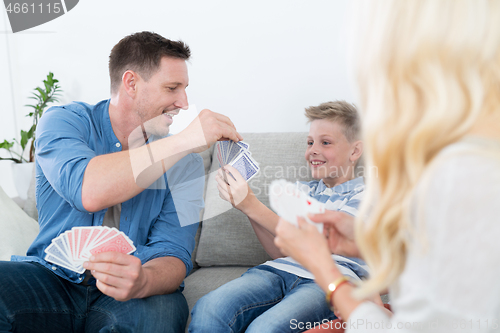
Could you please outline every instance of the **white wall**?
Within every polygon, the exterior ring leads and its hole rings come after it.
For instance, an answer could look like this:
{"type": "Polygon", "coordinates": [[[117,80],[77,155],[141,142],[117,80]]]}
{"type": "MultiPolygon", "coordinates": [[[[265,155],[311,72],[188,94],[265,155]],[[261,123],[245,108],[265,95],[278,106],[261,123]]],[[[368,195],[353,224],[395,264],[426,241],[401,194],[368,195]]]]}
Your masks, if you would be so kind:
{"type": "Polygon", "coordinates": [[[30,124],[25,115],[29,110],[23,106],[29,102],[27,98],[34,87],[40,85],[48,72],[53,71],[64,91],[63,102],[78,100],[94,103],[109,97],[109,81],[107,67],[109,53],[114,44],[125,35],[142,30],[154,31],[168,38],[181,39],[191,47],[189,99],[198,109],[207,108],[228,115],[233,121],[240,132],[306,131],[307,127],[303,113],[304,107],[335,99],[352,101],[354,97],[346,70],[344,18],[347,10],[347,0],[315,0],[309,1],[283,0],[255,0],[250,2],[222,0],[187,0],[183,1],[125,0],[117,1],[81,0],[73,10],[52,21],[24,32],[12,34],[6,13],[3,9],[0,18],[0,90],[0,141],[13,138],[21,129],[28,129],[30,124]]]}

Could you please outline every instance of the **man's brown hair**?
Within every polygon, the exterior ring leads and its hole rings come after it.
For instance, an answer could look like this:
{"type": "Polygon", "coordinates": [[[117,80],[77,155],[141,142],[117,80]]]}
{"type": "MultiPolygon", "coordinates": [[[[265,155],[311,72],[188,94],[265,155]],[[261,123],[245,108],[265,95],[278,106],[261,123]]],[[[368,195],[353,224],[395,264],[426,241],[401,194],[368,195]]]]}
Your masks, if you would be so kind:
{"type": "Polygon", "coordinates": [[[190,50],[188,46],[181,41],[172,41],[163,37],[156,33],[144,31],[127,36],[120,40],[113,48],[109,57],[109,70],[111,85],[111,94],[117,91],[122,79],[123,73],[128,70],[132,70],[136,72],[146,81],[158,70],[162,57],[170,57],[188,60],[190,56],[190,50]]]}
{"type": "Polygon", "coordinates": [[[323,119],[339,122],[343,128],[343,133],[349,142],[352,142],[360,138],[360,127],[361,129],[360,119],[356,107],[352,104],[339,100],[340,101],[326,102],[316,106],[312,106],[305,109],[305,114],[309,121],[310,122],[314,120],[323,119]]]}

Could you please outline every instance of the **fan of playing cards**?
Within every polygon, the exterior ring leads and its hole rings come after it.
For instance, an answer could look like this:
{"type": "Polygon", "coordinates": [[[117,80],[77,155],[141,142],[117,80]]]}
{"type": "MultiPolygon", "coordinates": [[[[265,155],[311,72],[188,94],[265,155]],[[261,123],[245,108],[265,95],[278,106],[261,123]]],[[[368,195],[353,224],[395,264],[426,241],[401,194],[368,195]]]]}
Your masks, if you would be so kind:
{"type": "Polygon", "coordinates": [[[114,251],[129,254],[135,251],[136,249],[131,240],[122,232],[114,228],[98,226],[92,227],[75,227],[53,239],[51,244],[45,250],[46,253],[45,260],[81,274],[86,270],[82,265],[86,261],[93,255],[103,252],[114,251]]]}
{"type": "Polygon", "coordinates": [[[281,179],[272,182],[269,189],[270,203],[272,209],[281,217],[287,221],[297,226],[298,226],[297,217],[302,217],[309,223],[317,227],[319,232],[322,233],[324,224],[312,222],[307,216],[308,213],[316,214],[325,212],[325,205],[317,200],[309,196],[298,188],[296,184],[291,183],[281,179]]]}
{"type": "Polygon", "coordinates": [[[249,145],[242,141],[238,142],[228,141],[219,141],[216,146],[218,162],[221,167],[228,164],[232,166],[239,171],[239,172],[247,182],[255,176],[258,172],[260,170],[257,162],[253,159],[249,150],[249,145]]]}

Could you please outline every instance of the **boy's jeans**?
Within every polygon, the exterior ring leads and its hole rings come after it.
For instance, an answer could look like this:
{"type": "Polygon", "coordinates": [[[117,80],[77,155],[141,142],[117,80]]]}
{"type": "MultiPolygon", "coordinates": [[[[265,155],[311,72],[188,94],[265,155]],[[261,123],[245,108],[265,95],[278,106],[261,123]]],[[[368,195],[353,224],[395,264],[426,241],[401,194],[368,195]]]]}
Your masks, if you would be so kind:
{"type": "Polygon", "coordinates": [[[192,311],[192,320],[189,327],[189,333],[206,332],[215,332],[219,333],[232,332],[288,332],[301,332],[329,321],[336,318],[325,300],[325,294],[313,280],[307,279],[265,265],[261,265],[250,269],[239,278],[232,281],[209,293],[198,301],[192,311]]]}
{"type": "Polygon", "coordinates": [[[0,332],[87,332],[91,333],[102,332],[183,332],[189,311],[186,300],[180,291],[167,295],[154,296],[143,299],[133,299],[126,302],[120,302],[103,294],[94,286],[87,286],[75,284],[60,278],[44,267],[36,263],[0,261],[0,332]]]}

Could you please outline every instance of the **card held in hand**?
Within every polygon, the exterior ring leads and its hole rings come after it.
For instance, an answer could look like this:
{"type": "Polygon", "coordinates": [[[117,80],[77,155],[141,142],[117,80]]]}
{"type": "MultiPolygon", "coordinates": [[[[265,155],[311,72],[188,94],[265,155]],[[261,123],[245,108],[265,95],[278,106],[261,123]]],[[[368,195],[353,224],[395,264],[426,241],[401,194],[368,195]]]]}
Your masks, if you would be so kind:
{"type": "Polygon", "coordinates": [[[237,169],[242,176],[247,182],[253,178],[258,173],[260,169],[257,162],[253,158],[249,149],[249,144],[242,141],[238,142],[234,142],[229,140],[230,141],[219,141],[216,145],[216,153],[219,164],[219,166],[230,165],[237,169]]]}
{"type": "Polygon", "coordinates": [[[94,226],[90,227],[74,227],[64,233],[53,239],[51,243],[45,250],[46,253],[45,260],[52,263],[81,274],[85,271],[83,264],[86,261],[94,254],[110,251],[114,251],[129,254],[133,253],[136,249],[132,242],[127,235],[115,228],[111,228],[103,226],[94,226]]]}
{"type": "Polygon", "coordinates": [[[291,183],[281,179],[272,182],[269,189],[270,203],[271,208],[282,218],[292,224],[298,226],[297,218],[300,217],[304,218],[307,222],[315,226],[321,234],[323,231],[323,224],[312,222],[307,216],[308,213],[317,214],[325,212],[325,205],[317,200],[309,196],[298,188],[296,184],[291,183]]]}

